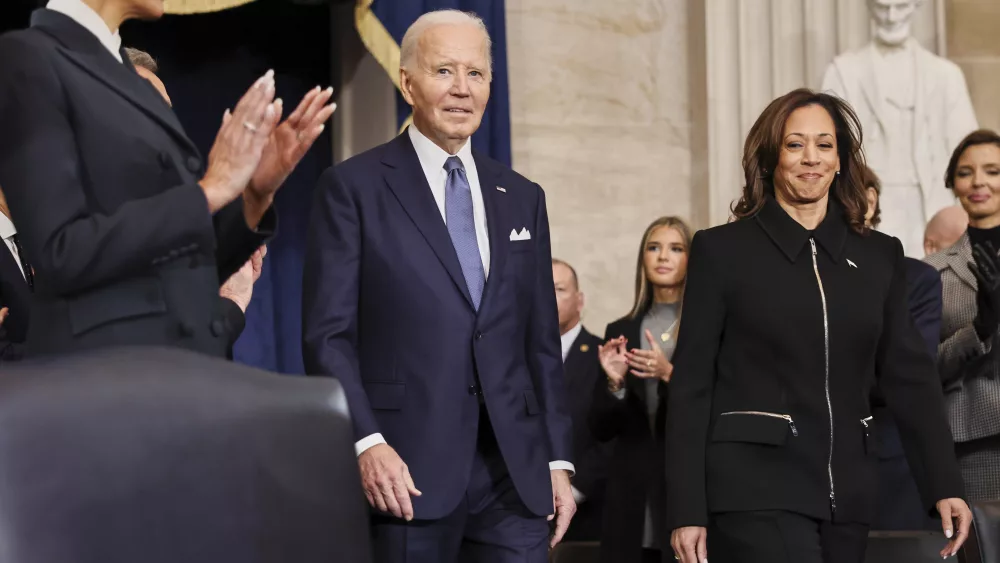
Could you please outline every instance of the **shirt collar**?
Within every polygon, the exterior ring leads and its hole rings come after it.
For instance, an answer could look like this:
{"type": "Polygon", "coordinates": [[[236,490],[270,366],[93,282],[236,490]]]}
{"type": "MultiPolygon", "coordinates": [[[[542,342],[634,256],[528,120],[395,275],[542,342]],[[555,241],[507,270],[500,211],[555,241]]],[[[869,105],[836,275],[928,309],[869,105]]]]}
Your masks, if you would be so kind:
{"type": "Polygon", "coordinates": [[[0,239],[6,240],[15,235],[17,231],[13,223],[7,216],[0,212],[0,239]]]}
{"type": "Polygon", "coordinates": [[[578,322],[574,327],[561,336],[562,354],[563,361],[565,361],[575,341],[581,332],[582,330],[582,323],[578,322]]]}
{"type": "MultiPolygon", "coordinates": [[[[766,233],[787,257],[790,261],[795,262],[803,247],[807,245],[811,233],[790,216],[778,203],[773,196],[767,194],[764,205],[755,217],[766,233]]],[[[818,243],[831,258],[834,263],[838,263],[846,240],[848,226],[841,207],[834,198],[830,196],[826,216],[812,234],[818,243]]]]}
{"type": "MultiPolygon", "coordinates": [[[[437,174],[444,170],[445,162],[451,155],[437,145],[417,129],[416,125],[412,125],[407,128],[408,135],[426,175],[437,174]]],[[[470,142],[468,139],[455,156],[459,157],[467,171],[474,169],[475,165],[473,161],[470,142]]]]}
{"type": "Polygon", "coordinates": [[[113,34],[102,18],[89,6],[81,0],[49,0],[45,8],[64,14],[92,33],[111,53],[119,62],[124,62],[120,52],[121,46],[121,38],[117,29],[113,34]]]}

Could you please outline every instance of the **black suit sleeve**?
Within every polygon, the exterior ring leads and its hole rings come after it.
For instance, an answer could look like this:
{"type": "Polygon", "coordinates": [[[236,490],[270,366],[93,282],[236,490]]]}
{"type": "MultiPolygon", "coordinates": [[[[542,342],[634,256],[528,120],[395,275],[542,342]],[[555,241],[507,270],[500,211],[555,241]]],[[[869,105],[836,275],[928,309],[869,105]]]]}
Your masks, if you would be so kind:
{"type": "Polygon", "coordinates": [[[708,520],[706,481],[706,455],[712,400],[716,376],[716,360],[724,328],[725,304],[722,272],[716,263],[717,258],[701,230],[692,240],[685,294],[683,301],[683,317],[673,358],[674,370],[671,380],[667,411],[666,450],[668,529],[690,526],[707,526],[708,520]]]}
{"type": "Polygon", "coordinates": [[[277,223],[277,217],[273,207],[269,208],[261,220],[256,230],[251,230],[247,224],[243,209],[243,198],[238,198],[213,215],[213,224],[217,239],[216,258],[220,283],[224,283],[230,276],[240,269],[256,250],[275,234],[277,223]]]}
{"type": "Polygon", "coordinates": [[[895,264],[893,276],[884,309],[883,331],[877,348],[876,373],[891,413],[897,422],[910,467],[922,469],[914,473],[921,495],[929,510],[933,512],[936,502],[946,498],[961,498],[963,485],[954,453],[953,444],[945,411],[941,386],[934,365],[926,351],[926,344],[914,326],[907,303],[905,265],[901,243],[895,239],[895,264]]]}
{"type": "Polygon", "coordinates": [[[227,358],[233,360],[233,347],[245,328],[245,314],[241,308],[232,300],[224,297],[220,297],[220,302],[225,323],[229,331],[229,341],[227,349],[227,358]]]}

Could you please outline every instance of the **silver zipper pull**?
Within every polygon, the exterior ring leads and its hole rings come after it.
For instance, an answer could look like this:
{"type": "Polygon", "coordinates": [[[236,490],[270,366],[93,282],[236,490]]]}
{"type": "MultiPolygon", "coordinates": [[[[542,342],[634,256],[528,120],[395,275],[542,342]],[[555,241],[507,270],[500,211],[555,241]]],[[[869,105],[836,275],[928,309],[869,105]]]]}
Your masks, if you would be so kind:
{"type": "Polygon", "coordinates": [[[809,241],[810,242],[812,255],[815,256],[817,255],[817,249],[815,241],[813,238],[810,238],[809,241]]]}
{"type": "Polygon", "coordinates": [[[861,419],[862,424],[866,427],[864,428],[869,428],[869,424],[868,423],[873,420],[873,416],[870,416],[863,419],[861,419]]]}
{"type": "Polygon", "coordinates": [[[798,437],[798,432],[793,420],[790,416],[787,419],[789,425],[792,433],[794,437],[798,437]]]}

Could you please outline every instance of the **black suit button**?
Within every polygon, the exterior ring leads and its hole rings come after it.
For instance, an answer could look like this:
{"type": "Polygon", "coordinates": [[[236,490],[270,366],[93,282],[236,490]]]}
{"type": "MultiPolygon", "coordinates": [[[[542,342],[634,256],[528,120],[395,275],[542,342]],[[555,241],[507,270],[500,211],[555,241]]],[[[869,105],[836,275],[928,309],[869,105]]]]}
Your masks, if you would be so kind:
{"type": "Polygon", "coordinates": [[[220,319],[216,319],[211,322],[210,327],[211,331],[214,336],[219,337],[223,336],[227,332],[225,323],[220,319]]]}
{"type": "Polygon", "coordinates": [[[190,337],[194,335],[194,330],[192,326],[186,323],[181,322],[178,327],[178,331],[182,337],[190,337]]]}
{"type": "Polygon", "coordinates": [[[474,336],[476,340],[480,340],[483,336],[483,335],[480,331],[476,331],[475,335],[474,336]]]}
{"type": "Polygon", "coordinates": [[[186,165],[189,171],[193,173],[197,173],[201,167],[201,162],[197,157],[191,156],[186,159],[186,165]]]}

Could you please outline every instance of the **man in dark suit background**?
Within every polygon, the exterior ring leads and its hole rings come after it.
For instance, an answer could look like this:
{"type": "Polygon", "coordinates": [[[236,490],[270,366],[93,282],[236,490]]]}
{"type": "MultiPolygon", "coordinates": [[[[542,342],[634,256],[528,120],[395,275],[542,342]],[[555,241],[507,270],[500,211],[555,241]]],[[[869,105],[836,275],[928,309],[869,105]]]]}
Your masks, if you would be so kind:
{"type": "Polygon", "coordinates": [[[3,241],[5,249],[0,249],[0,363],[21,360],[24,353],[24,344],[30,319],[30,309],[32,297],[33,279],[31,268],[24,257],[15,226],[11,218],[3,192],[0,190],[0,237],[3,241]]]}
{"type": "MultiPolygon", "coordinates": [[[[879,496],[875,518],[872,523],[872,530],[936,530],[940,528],[940,522],[930,518],[922,503],[912,471],[905,455],[897,426],[888,409],[881,393],[876,386],[872,399],[872,415],[875,421],[875,431],[878,437],[879,475],[879,496]]],[[[930,357],[936,360],[942,317],[942,285],[940,276],[935,268],[915,258],[904,257],[906,269],[907,301],[912,319],[927,346],[930,357]]],[[[867,224],[873,228],[879,226],[882,211],[879,205],[880,181],[871,169],[866,169],[865,177],[868,199],[867,224]]]]}
{"type": "Polygon", "coordinates": [[[601,443],[592,435],[587,419],[597,382],[604,379],[596,352],[602,340],[582,326],[581,317],[585,301],[576,271],[568,262],[553,258],[552,263],[556,300],[558,310],[564,368],[570,411],[573,423],[573,451],[576,462],[576,474],[573,480],[573,492],[577,505],[577,512],[565,537],[566,541],[599,541],[605,494],[607,465],[610,460],[611,442],[601,443]]]}
{"type": "Polygon", "coordinates": [[[489,96],[491,69],[489,38],[482,20],[470,14],[449,10],[423,14],[408,30],[401,44],[400,90],[413,108],[413,125],[395,139],[326,171],[320,180],[309,230],[303,292],[304,356],[307,373],[338,377],[345,390],[354,423],[363,488],[375,512],[372,527],[376,561],[418,563],[546,563],[549,547],[561,539],[576,508],[571,489],[571,425],[563,379],[545,199],[540,187],[470,147],[470,138],[479,125],[489,96]],[[557,519],[551,541],[546,516],[557,519]]]}

